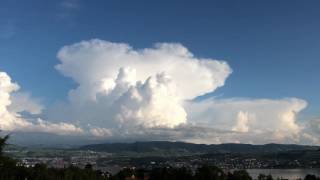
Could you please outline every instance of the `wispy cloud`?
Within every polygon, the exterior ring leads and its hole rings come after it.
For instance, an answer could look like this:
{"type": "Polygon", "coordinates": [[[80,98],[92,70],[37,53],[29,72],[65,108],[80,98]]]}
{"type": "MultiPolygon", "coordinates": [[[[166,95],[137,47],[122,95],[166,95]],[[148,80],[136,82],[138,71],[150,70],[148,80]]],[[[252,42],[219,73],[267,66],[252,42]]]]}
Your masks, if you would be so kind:
{"type": "Polygon", "coordinates": [[[80,5],[78,0],[65,0],[61,2],[60,5],[62,8],[69,9],[77,9],[81,6],[80,5]]]}
{"type": "Polygon", "coordinates": [[[61,19],[73,19],[75,17],[77,12],[80,8],[81,7],[80,4],[79,0],[64,0],[58,3],[57,17],[61,19]]]}

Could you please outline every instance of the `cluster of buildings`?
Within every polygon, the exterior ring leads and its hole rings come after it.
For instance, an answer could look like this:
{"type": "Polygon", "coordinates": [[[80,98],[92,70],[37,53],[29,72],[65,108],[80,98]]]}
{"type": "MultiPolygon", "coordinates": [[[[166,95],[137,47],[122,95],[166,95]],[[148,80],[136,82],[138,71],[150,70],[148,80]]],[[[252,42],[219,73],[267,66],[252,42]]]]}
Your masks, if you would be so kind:
{"type": "Polygon", "coordinates": [[[284,168],[307,168],[320,167],[320,160],[309,161],[307,162],[302,162],[296,159],[295,160],[275,159],[270,159],[229,154],[203,155],[199,155],[176,157],[146,157],[142,156],[138,157],[134,157],[127,155],[123,155],[121,156],[103,152],[85,151],[70,151],[72,152],[63,153],[54,157],[53,152],[47,156],[41,155],[34,155],[30,156],[26,155],[18,158],[20,160],[19,165],[27,167],[35,166],[35,164],[45,164],[49,167],[59,168],[63,168],[71,166],[75,166],[81,168],[85,168],[85,166],[89,164],[94,169],[115,174],[124,168],[140,168],[148,170],[159,167],[174,167],[178,168],[182,167],[186,167],[194,171],[199,167],[205,164],[214,165],[226,170],[239,169],[261,169],[284,168]]]}

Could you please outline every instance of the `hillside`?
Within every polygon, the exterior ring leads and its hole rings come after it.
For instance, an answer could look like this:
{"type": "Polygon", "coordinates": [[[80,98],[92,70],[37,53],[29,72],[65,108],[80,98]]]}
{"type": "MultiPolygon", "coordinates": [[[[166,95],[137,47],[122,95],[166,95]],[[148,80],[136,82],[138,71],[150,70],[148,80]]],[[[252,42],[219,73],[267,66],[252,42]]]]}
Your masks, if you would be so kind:
{"type": "Polygon", "coordinates": [[[120,143],[93,144],[80,147],[81,150],[88,150],[108,152],[112,153],[131,152],[141,153],[150,152],[161,152],[165,151],[176,152],[201,153],[265,153],[284,152],[288,151],[311,150],[315,150],[320,149],[320,147],[316,146],[311,146],[288,144],[268,144],[262,145],[240,144],[234,144],[230,143],[226,144],[213,144],[209,145],[201,144],[197,144],[181,142],[157,141],[151,141],[149,142],[120,143]]]}

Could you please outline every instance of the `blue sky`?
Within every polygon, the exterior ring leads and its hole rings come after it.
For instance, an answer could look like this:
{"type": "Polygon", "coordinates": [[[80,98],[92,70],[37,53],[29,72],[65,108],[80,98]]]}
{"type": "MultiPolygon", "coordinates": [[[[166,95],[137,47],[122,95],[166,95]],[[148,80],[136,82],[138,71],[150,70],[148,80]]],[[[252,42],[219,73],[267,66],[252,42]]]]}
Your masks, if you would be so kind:
{"type": "Polygon", "coordinates": [[[209,95],[225,98],[239,97],[276,99],[286,97],[296,97],[308,101],[308,107],[301,115],[308,117],[319,117],[320,94],[319,72],[320,62],[320,22],[320,2],[315,0],[306,1],[290,0],[258,1],[254,0],[232,1],[147,1],[69,0],[54,1],[32,0],[27,1],[9,0],[2,0],[0,6],[0,51],[0,69],[10,74],[11,78],[18,82],[24,91],[31,92],[33,96],[40,97],[46,105],[67,98],[69,90],[78,85],[70,78],[63,77],[54,67],[59,62],[56,55],[60,48],[80,41],[95,38],[116,42],[126,42],[136,49],[148,47],[157,42],[177,42],[182,44],[198,57],[218,59],[227,61],[233,71],[226,81],[225,85],[209,95]]]}

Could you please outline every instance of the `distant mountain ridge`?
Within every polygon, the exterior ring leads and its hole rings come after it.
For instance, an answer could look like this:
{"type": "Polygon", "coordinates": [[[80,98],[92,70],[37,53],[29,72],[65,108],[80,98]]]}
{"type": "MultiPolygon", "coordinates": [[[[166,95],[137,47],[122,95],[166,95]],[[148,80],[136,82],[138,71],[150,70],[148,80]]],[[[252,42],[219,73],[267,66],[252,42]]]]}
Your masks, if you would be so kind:
{"type": "Polygon", "coordinates": [[[123,143],[114,143],[96,144],[86,145],[79,148],[82,150],[87,150],[100,151],[112,153],[130,152],[143,153],[147,152],[168,151],[195,153],[270,153],[291,151],[312,150],[319,150],[320,148],[319,146],[296,145],[294,144],[266,144],[262,145],[242,144],[226,143],[228,144],[213,144],[209,145],[203,144],[197,144],[182,142],[158,141],[149,141],[145,142],[123,143]]]}

